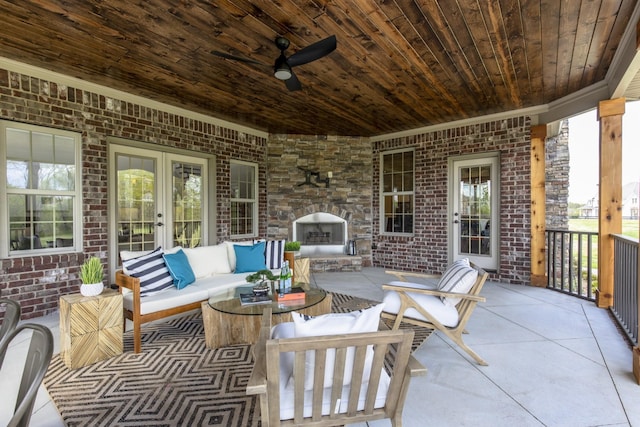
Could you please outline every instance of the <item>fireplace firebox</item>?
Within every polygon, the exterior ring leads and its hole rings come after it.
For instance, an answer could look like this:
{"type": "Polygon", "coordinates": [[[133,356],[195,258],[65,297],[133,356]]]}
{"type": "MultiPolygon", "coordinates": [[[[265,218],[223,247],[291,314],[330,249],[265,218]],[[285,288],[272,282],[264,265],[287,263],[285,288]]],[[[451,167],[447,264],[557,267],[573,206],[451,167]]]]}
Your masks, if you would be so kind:
{"type": "Polygon", "coordinates": [[[336,254],[344,254],[347,242],[347,225],[346,220],[332,214],[324,212],[318,212],[301,217],[293,222],[293,240],[301,241],[301,254],[306,256],[336,254]]]}

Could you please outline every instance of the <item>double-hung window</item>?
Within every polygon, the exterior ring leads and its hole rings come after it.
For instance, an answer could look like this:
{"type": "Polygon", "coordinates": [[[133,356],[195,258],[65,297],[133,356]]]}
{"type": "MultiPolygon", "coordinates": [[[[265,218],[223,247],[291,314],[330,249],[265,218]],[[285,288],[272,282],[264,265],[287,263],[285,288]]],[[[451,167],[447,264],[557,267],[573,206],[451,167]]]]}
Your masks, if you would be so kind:
{"type": "Polygon", "coordinates": [[[235,238],[242,237],[256,237],[258,230],[258,184],[257,180],[258,168],[256,164],[249,163],[238,161],[230,161],[230,167],[231,171],[230,175],[231,193],[231,236],[235,238]]]}
{"type": "Polygon", "coordinates": [[[381,184],[381,229],[382,234],[412,234],[414,225],[414,149],[385,152],[381,154],[381,184]]]}
{"type": "Polygon", "coordinates": [[[82,247],[82,228],[81,215],[82,203],[80,173],[80,134],[11,122],[0,122],[0,160],[4,166],[4,172],[0,178],[0,199],[7,201],[0,212],[0,256],[23,256],[32,253],[41,253],[79,251],[82,247]]]}

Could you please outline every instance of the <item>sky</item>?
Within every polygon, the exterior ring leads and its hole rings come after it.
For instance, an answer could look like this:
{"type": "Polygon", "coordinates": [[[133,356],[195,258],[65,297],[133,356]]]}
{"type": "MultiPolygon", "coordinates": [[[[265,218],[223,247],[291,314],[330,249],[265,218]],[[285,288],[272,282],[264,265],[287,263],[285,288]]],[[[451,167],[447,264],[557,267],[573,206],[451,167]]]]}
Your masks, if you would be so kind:
{"type": "MultiPolygon", "coordinates": [[[[569,189],[569,202],[586,203],[590,198],[598,196],[599,130],[599,123],[596,118],[596,109],[590,111],[569,119],[570,182],[569,189]]],[[[622,138],[623,142],[623,152],[622,185],[640,180],[640,169],[639,165],[640,153],[640,101],[626,102],[623,124],[622,138]]]]}

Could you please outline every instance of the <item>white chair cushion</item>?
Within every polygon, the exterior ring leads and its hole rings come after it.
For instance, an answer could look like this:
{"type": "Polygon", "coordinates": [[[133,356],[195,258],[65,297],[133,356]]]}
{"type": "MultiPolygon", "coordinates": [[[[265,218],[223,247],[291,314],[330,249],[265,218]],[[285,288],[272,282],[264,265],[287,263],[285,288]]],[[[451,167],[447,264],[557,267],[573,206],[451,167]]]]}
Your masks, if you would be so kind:
{"type": "MultiPolygon", "coordinates": [[[[282,382],[280,384],[280,420],[286,420],[294,418],[294,388],[289,386],[284,386],[282,382]]],[[[389,375],[383,370],[381,376],[374,404],[374,408],[380,408],[385,405],[390,379],[389,375]]],[[[323,393],[322,414],[327,415],[336,409],[331,407],[331,388],[325,388],[323,393]]],[[[304,408],[303,413],[306,418],[312,415],[313,390],[306,390],[304,394],[304,408]]],[[[342,393],[337,413],[346,413],[347,409],[350,386],[347,385],[342,388],[342,393]]],[[[364,382],[360,390],[357,409],[363,411],[366,398],[366,392],[369,382],[364,382]]]]}
{"type": "MultiPolygon", "coordinates": [[[[280,358],[280,420],[292,419],[294,415],[294,392],[293,383],[289,381],[293,370],[293,359],[294,357],[292,353],[281,353],[280,358]]],[[[274,339],[295,338],[295,326],[293,322],[286,322],[275,325],[272,329],[271,338],[274,339]]],[[[384,406],[390,381],[389,375],[383,369],[380,381],[380,385],[377,392],[374,407],[379,408],[384,406]]],[[[331,387],[324,389],[323,397],[322,414],[327,416],[332,408],[330,406],[330,397],[331,387]]],[[[349,385],[344,385],[338,413],[345,413],[347,408],[348,401],[349,385]]],[[[312,390],[306,390],[305,397],[304,416],[309,417],[312,413],[312,390]]],[[[362,410],[364,407],[368,382],[364,382],[361,388],[358,404],[358,410],[362,410]]]]}
{"type": "MultiPolygon", "coordinates": [[[[437,286],[438,290],[445,292],[468,293],[478,277],[478,271],[471,267],[468,259],[464,258],[456,261],[450,265],[440,279],[437,286]]],[[[460,298],[450,297],[441,297],[442,301],[447,305],[456,306],[461,300],[460,298]]]]}
{"type": "MultiPolygon", "coordinates": [[[[410,292],[406,292],[417,304],[421,306],[436,319],[445,326],[452,327],[458,326],[459,316],[455,306],[443,303],[440,297],[432,295],[426,295],[410,292]]],[[[393,314],[397,314],[400,308],[401,302],[400,297],[396,291],[389,290],[384,292],[384,296],[383,301],[385,305],[384,311],[393,314]]],[[[427,285],[408,282],[395,281],[388,284],[395,286],[411,287],[421,289],[434,289],[427,285]]],[[[423,321],[429,321],[415,309],[410,308],[405,311],[403,316],[423,321]]]]}
{"type": "MultiPolygon", "coordinates": [[[[343,334],[367,332],[375,332],[379,329],[380,315],[384,307],[382,303],[367,309],[346,313],[332,313],[313,317],[292,311],[295,334],[296,337],[304,337],[343,334]]],[[[313,382],[315,363],[315,352],[309,352],[306,359],[305,378],[305,390],[312,390],[313,382]]],[[[333,383],[333,372],[335,361],[335,350],[329,350],[326,355],[324,387],[330,387],[333,383]]],[[[354,348],[349,348],[347,351],[343,381],[346,386],[350,383],[353,372],[355,353],[354,348]]],[[[368,378],[372,361],[373,349],[368,347],[365,362],[364,378],[368,378]]]]}

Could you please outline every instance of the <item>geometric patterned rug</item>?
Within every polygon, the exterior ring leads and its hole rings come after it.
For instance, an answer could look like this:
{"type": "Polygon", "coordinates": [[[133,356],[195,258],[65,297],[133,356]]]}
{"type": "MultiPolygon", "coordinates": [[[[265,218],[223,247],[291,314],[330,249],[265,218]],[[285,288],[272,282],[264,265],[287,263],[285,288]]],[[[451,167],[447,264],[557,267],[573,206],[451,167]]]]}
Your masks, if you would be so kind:
{"type": "MultiPolygon", "coordinates": [[[[53,356],[43,382],[67,426],[260,426],[258,401],[255,396],[246,396],[245,389],[253,364],[250,345],[238,345],[214,349],[206,348],[201,314],[196,313],[163,322],[146,325],[142,328],[143,353],[132,353],[133,343],[131,330],[124,334],[124,354],[74,370],[68,369],[59,356],[53,356]]],[[[333,293],[333,312],[346,312],[371,306],[374,301],[333,293]]],[[[417,331],[413,346],[419,346],[427,339],[431,331],[423,328],[417,331]]]]}

